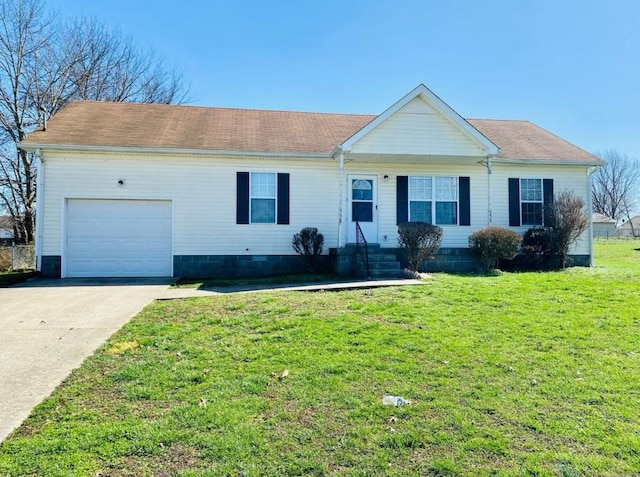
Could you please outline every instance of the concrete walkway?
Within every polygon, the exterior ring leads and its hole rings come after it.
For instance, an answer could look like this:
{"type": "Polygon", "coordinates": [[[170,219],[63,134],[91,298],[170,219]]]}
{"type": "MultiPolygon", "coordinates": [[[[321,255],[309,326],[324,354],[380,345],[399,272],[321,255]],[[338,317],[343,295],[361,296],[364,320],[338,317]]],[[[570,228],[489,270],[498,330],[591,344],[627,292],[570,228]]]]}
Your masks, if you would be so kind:
{"type": "Polygon", "coordinates": [[[171,299],[208,296],[233,293],[248,293],[282,291],[305,291],[309,292],[328,291],[336,291],[348,289],[357,289],[376,288],[394,286],[424,285],[428,282],[422,280],[408,279],[391,279],[387,280],[368,280],[341,282],[313,283],[304,284],[266,285],[258,285],[236,286],[192,288],[171,288],[166,290],[156,298],[161,299],[171,299]]]}
{"type": "Polygon", "coordinates": [[[219,295],[227,293],[251,293],[269,291],[313,291],[405,285],[422,285],[425,281],[413,280],[394,280],[318,283],[302,285],[228,287],[205,289],[181,288],[168,288],[174,279],[85,279],[35,280],[8,288],[0,288],[0,442],[27,417],[33,408],[53,391],[64,379],[113,334],[154,299],[170,299],[219,295]]]}
{"type": "Polygon", "coordinates": [[[0,442],[28,416],[32,408],[46,397],[77,367],[115,332],[146,305],[162,293],[173,280],[169,279],[103,280],[66,279],[62,280],[37,280],[6,288],[0,288],[0,442]]]}

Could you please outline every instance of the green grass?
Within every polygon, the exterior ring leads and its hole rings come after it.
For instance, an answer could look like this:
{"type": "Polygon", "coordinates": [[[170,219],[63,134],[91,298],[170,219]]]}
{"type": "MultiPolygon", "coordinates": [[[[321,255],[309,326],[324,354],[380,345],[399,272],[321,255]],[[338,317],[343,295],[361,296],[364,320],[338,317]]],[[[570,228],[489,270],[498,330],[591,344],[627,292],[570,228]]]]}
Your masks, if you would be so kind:
{"type": "Polygon", "coordinates": [[[490,277],[437,274],[425,286],[315,293],[289,292],[233,295],[157,302],[149,306],[76,371],[0,447],[0,475],[205,476],[248,475],[279,475],[586,476],[636,475],[640,466],[640,271],[640,242],[603,241],[596,244],[596,268],[546,273],[505,273],[490,277]],[[385,392],[411,399],[412,404],[396,408],[380,405],[385,392]],[[278,379],[285,368],[290,375],[278,379]]]}
{"type": "Polygon", "coordinates": [[[32,270],[26,270],[24,271],[8,271],[0,272],[0,287],[10,286],[11,285],[25,281],[32,277],[36,276],[36,272],[32,270]]]}

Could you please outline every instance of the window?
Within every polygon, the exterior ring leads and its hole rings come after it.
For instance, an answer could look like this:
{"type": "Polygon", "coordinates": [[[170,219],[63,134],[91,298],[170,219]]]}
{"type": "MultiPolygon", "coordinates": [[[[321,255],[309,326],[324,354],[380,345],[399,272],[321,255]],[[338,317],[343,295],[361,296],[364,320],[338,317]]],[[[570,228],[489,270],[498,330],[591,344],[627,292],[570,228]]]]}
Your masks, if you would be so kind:
{"type": "Polygon", "coordinates": [[[413,176],[409,178],[409,221],[415,222],[418,221],[432,223],[432,200],[433,196],[432,189],[432,177],[417,177],[413,176]]]}
{"type": "Polygon", "coordinates": [[[254,173],[252,172],[250,176],[250,219],[251,223],[276,223],[276,173],[254,173]]]}
{"type": "Polygon", "coordinates": [[[409,176],[409,221],[420,221],[430,223],[434,223],[433,219],[435,216],[435,224],[442,225],[454,225],[458,223],[458,177],[409,176]]]}
{"type": "Polygon", "coordinates": [[[289,224],[290,213],[290,178],[288,173],[240,172],[236,172],[236,224],[260,223],[277,224],[289,224]]]}
{"type": "Polygon", "coordinates": [[[530,179],[520,178],[520,198],[522,225],[543,225],[543,190],[542,179],[530,179]]]}
{"type": "Polygon", "coordinates": [[[373,180],[357,179],[353,179],[351,188],[352,190],[352,220],[360,222],[373,222],[373,180]]]}

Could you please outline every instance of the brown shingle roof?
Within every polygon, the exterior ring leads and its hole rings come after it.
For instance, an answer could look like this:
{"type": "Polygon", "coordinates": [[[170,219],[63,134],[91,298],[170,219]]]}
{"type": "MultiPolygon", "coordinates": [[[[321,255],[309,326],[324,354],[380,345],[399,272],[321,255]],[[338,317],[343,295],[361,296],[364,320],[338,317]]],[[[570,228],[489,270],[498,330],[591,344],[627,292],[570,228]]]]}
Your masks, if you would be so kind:
{"type": "Polygon", "coordinates": [[[467,121],[493,142],[500,147],[501,151],[498,157],[508,159],[551,160],[561,160],[569,162],[601,162],[598,158],[580,148],[528,121],[514,120],[467,119],[467,121]]]}
{"type": "MultiPolygon", "coordinates": [[[[357,132],[377,116],[369,115],[338,114],[200,107],[168,105],[77,101],[67,105],[50,120],[46,131],[37,131],[29,135],[23,143],[25,146],[54,145],[178,149],[192,150],[327,154],[357,132]]],[[[473,119],[468,122],[502,149],[499,157],[520,160],[541,160],[575,162],[595,162],[597,158],[570,143],[527,121],[509,121],[473,119]]]]}
{"type": "Polygon", "coordinates": [[[370,121],[375,116],[216,108],[154,104],[141,104],[79,101],[70,103],[50,120],[45,131],[33,132],[24,142],[30,144],[64,144],[84,146],[103,146],[260,152],[305,153],[329,153],[337,146],[370,121]]]}

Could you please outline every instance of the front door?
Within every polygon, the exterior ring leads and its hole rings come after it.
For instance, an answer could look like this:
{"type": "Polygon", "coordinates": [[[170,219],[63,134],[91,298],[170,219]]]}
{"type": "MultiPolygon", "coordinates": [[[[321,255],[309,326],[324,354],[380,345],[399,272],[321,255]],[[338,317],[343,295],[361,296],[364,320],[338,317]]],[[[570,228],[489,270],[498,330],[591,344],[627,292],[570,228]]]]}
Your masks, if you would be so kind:
{"type": "Polygon", "coordinates": [[[368,243],[378,243],[377,218],[377,176],[361,175],[348,175],[349,193],[348,243],[356,243],[356,222],[359,223],[365,238],[368,243]]]}

